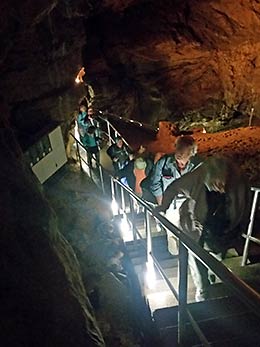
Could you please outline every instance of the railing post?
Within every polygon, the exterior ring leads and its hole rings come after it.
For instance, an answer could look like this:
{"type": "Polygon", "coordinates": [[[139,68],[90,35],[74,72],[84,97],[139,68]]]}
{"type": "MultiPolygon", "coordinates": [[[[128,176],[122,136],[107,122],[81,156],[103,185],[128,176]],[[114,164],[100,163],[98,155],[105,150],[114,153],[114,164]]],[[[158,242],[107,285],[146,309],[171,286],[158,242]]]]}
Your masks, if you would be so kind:
{"type": "Polygon", "coordinates": [[[76,140],[77,154],[80,165],[80,168],[82,172],[83,170],[81,160],[81,158],[79,148],[78,142],[76,140]]]}
{"type": "Polygon", "coordinates": [[[183,346],[184,344],[185,331],[186,323],[186,316],[187,294],[187,286],[188,264],[188,251],[184,245],[180,241],[179,243],[179,300],[178,323],[178,340],[179,346],[183,346]]]}
{"type": "Polygon", "coordinates": [[[133,200],[131,196],[129,196],[130,211],[131,215],[132,229],[133,235],[133,239],[136,240],[137,238],[136,231],[135,216],[135,212],[134,207],[133,200]]]}
{"type": "Polygon", "coordinates": [[[110,180],[111,182],[111,197],[112,203],[110,204],[112,204],[111,208],[112,206],[112,211],[113,215],[118,215],[119,211],[118,210],[118,205],[116,200],[115,191],[114,180],[112,176],[110,180]]]}
{"type": "Polygon", "coordinates": [[[110,124],[108,120],[108,118],[106,121],[107,125],[107,129],[109,140],[109,145],[110,147],[112,143],[111,139],[111,135],[110,124]]]}
{"type": "Polygon", "coordinates": [[[145,208],[145,226],[146,230],[147,246],[147,262],[149,261],[150,255],[152,252],[152,239],[151,232],[150,221],[150,217],[149,212],[147,208],[145,208]]]}
{"type": "Polygon", "coordinates": [[[254,220],[256,209],[257,202],[259,190],[254,190],[254,195],[251,212],[250,217],[250,219],[246,236],[246,239],[243,252],[242,261],[241,266],[245,266],[247,261],[250,238],[252,235],[254,220]]]}
{"type": "Polygon", "coordinates": [[[100,163],[97,163],[97,164],[99,168],[99,172],[101,185],[103,193],[104,194],[105,194],[105,190],[104,181],[103,174],[102,165],[101,167],[100,163]]]}
{"type": "Polygon", "coordinates": [[[125,214],[126,212],[125,198],[124,194],[124,190],[121,186],[120,190],[121,188],[121,203],[122,213],[125,214]]]}

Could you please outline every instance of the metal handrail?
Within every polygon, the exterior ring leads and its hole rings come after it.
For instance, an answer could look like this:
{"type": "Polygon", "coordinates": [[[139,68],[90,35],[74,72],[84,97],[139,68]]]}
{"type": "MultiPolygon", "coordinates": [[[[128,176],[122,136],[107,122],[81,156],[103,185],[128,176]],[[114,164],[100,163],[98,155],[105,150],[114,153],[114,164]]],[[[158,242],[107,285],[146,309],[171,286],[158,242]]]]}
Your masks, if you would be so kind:
{"type": "MultiPolygon", "coordinates": [[[[113,125],[108,119],[103,117],[103,116],[98,115],[98,118],[102,120],[103,121],[108,124],[109,127],[113,129],[113,131],[121,137],[123,141],[129,148],[130,149],[132,149],[130,145],[124,138],[122,135],[113,125]]],[[[108,130],[107,136],[108,135],[110,135],[108,130]]],[[[114,143],[114,140],[111,136],[111,138],[114,143]]]]}
{"type": "MultiPolygon", "coordinates": [[[[188,250],[186,251],[191,251],[193,255],[207,267],[211,269],[226,285],[230,289],[234,292],[247,307],[259,317],[260,317],[260,295],[253,289],[235,275],[219,261],[203,249],[202,247],[195,243],[193,239],[188,235],[175,226],[167,219],[134,193],[131,189],[125,186],[118,180],[111,176],[112,179],[133,198],[137,201],[158,220],[158,221],[180,240],[180,247],[182,246],[188,250]]],[[[167,276],[162,268],[158,266],[159,263],[155,256],[150,251],[150,255],[154,261],[155,265],[158,269],[169,288],[177,299],[179,299],[179,307],[182,307],[182,310],[186,312],[189,319],[197,335],[205,347],[210,346],[199,326],[196,322],[186,304],[186,298],[182,299],[185,302],[181,302],[179,295],[176,296],[176,290],[172,286],[167,276]]],[[[183,313],[182,313],[178,328],[179,342],[181,343],[183,336],[183,328],[185,325],[185,321],[183,313]]],[[[186,272],[186,279],[183,280],[187,281],[187,269],[186,272]]],[[[187,265],[187,255],[186,257],[186,267],[187,265]]],[[[181,309],[179,309],[179,316],[181,312],[181,309]]],[[[178,287],[182,286],[181,282],[178,287]]],[[[184,277],[180,273],[181,277],[184,277]]],[[[180,277],[180,282],[182,281],[180,277]]]]}
{"type": "Polygon", "coordinates": [[[125,121],[123,122],[134,124],[140,126],[142,126],[147,129],[156,133],[159,129],[158,127],[155,127],[149,124],[140,122],[136,120],[129,119],[121,116],[118,116],[112,113],[102,112],[101,114],[105,115],[105,116],[114,118],[118,120],[125,121]]]}
{"type": "Polygon", "coordinates": [[[207,267],[213,270],[216,275],[224,282],[228,282],[227,284],[229,288],[239,295],[246,305],[249,305],[252,310],[260,317],[260,295],[243,281],[237,277],[219,261],[207,252],[192,239],[189,235],[185,233],[175,226],[165,217],[160,213],[156,212],[151,206],[138,196],[129,188],[113,177],[111,176],[116,183],[122,187],[125,191],[134,198],[154,216],[165,227],[176,237],[182,242],[184,246],[192,252],[194,256],[198,259],[207,267]]]}
{"type": "Polygon", "coordinates": [[[252,187],[251,186],[251,190],[254,191],[254,195],[252,205],[249,223],[247,233],[245,236],[243,235],[245,234],[241,235],[245,237],[245,239],[246,239],[243,252],[241,265],[244,266],[246,265],[248,256],[249,249],[249,245],[250,241],[254,242],[258,244],[260,243],[260,240],[256,238],[252,237],[253,227],[256,210],[257,203],[258,197],[259,191],[260,193],[260,188],[252,187]]]}
{"type": "MultiPolygon", "coordinates": [[[[172,224],[169,220],[159,213],[145,201],[134,193],[131,189],[123,184],[109,173],[109,175],[112,183],[115,183],[120,186],[123,191],[127,192],[130,197],[144,207],[146,212],[145,214],[148,215],[148,211],[153,216],[180,241],[180,248],[186,249],[186,283],[187,281],[187,252],[189,251],[200,261],[207,267],[213,270],[214,272],[240,299],[248,307],[260,318],[260,295],[243,281],[236,276],[220,262],[202,248],[188,235],[172,224]]],[[[149,251],[147,251],[147,256],[151,256],[155,264],[165,281],[176,298],[183,301],[180,305],[186,312],[194,329],[204,345],[204,346],[208,346],[209,344],[197,323],[193,318],[189,310],[186,306],[186,301],[185,297],[181,299],[177,292],[172,286],[167,276],[154,255],[153,255],[152,250],[149,245],[149,251]]],[[[185,324],[183,321],[183,315],[180,315],[181,319],[179,322],[179,328],[180,332],[185,324]]],[[[84,146],[77,140],[73,134],[71,134],[76,141],[84,148],[84,146]]],[[[147,233],[150,232],[149,225],[147,227],[147,233]]],[[[150,235],[147,234],[147,240],[150,240],[150,235]]],[[[185,282],[185,276],[180,276],[183,277],[185,282]]],[[[113,194],[113,187],[112,189],[112,196],[113,194]]]]}

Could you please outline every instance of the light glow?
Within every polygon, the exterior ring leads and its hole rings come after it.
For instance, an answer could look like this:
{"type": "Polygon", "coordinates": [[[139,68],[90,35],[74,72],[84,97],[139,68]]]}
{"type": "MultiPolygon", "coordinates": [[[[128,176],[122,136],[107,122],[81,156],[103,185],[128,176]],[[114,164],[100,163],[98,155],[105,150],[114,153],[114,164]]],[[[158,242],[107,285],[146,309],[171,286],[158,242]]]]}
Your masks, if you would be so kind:
{"type": "Polygon", "coordinates": [[[83,78],[85,74],[85,69],[83,66],[78,73],[75,80],[75,83],[80,84],[78,83],[83,83],[83,81],[84,83],[83,78]]]}
{"type": "Polygon", "coordinates": [[[133,239],[133,235],[130,224],[129,223],[125,215],[124,215],[121,221],[120,230],[121,228],[121,233],[122,237],[125,242],[134,240],[133,239]]]}
{"type": "Polygon", "coordinates": [[[115,199],[113,199],[111,205],[111,207],[113,215],[117,215],[118,213],[119,208],[117,203],[115,199]]]}
{"type": "Polygon", "coordinates": [[[154,289],[155,287],[156,280],[156,276],[155,272],[154,263],[152,258],[149,254],[148,261],[146,264],[146,271],[145,278],[147,286],[150,289],[154,289]]]}

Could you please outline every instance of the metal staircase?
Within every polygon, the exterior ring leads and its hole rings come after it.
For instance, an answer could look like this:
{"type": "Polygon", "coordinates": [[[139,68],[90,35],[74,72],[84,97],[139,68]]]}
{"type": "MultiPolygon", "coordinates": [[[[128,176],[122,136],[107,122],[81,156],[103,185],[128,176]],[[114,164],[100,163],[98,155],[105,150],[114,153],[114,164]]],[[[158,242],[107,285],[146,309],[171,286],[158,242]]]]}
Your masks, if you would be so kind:
{"type": "MultiPolygon", "coordinates": [[[[241,267],[241,258],[227,261],[226,266],[215,259],[198,245],[186,234],[174,226],[163,216],[155,212],[153,208],[115,178],[107,174],[101,167],[100,180],[110,178],[110,188],[101,184],[104,193],[111,194],[111,203],[117,203],[117,207],[114,213],[117,217],[116,221],[125,221],[122,236],[125,242],[125,246],[132,268],[138,279],[141,295],[146,299],[156,331],[161,340],[160,345],[165,347],[172,346],[193,347],[206,346],[246,346],[260,346],[260,298],[258,285],[254,287],[255,278],[260,282],[260,270],[258,265],[241,267]],[[195,287],[189,275],[188,264],[188,252],[192,252],[196,258],[213,271],[219,279],[211,288],[212,292],[209,300],[202,302],[194,302],[195,287]],[[168,252],[165,231],[157,232],[159,222],[163,230],[168,229],[179,241],[179,252],[178,256],[173,256],[168,252]],[[252,269],[252,275],[248,274],[252,269]],[[245,276],[241,275],[244,270],[245,276]]],[[[252,209],[251,220],[246,238],[247,247],[243,259],[243,265],[247,263],[248,247],[249,241],[255,241],[252,235],[252,229],[259,188],[254,188],[255,196],[252,209]]],[[[110,121],[106,120],[109,136],[113,132],[115,136],[115,129],[109,125],[110,121]]],[[[79,159],[81,156],[80,151],[78,151],[79,159]]],[[[81,146],[77,141],[77,147],[81,146]]]]}

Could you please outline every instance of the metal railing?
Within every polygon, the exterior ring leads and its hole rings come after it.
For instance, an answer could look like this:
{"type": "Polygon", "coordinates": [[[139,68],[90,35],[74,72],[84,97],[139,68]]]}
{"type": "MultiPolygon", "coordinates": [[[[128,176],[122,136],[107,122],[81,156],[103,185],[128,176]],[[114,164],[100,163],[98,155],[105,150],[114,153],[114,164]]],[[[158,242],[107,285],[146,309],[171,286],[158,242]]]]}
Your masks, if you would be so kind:
{"type": "MultiPolygon", "coordinates": [[[[128,187],[123,184],[113,176],[109,175],[111,182],[110,190],[112,203],[116,201],[116,187],[121,193],[121,209],[117,208],[116,214],[120,214],[123,218],[127,217],[132,229],[132,240],[139,238],[146,242],[146,254],[147,262],[152,262],[157,268],[162,277],[177,300],[179,304],[178,325],[178,344],[182,346],[185,333],[186,317],[188,317],[193,328],[200,340],[203,346],[209,347],[210,344],[189,310],[187,306],[187,288],[188,266],[188,253],[190,252],[201,262],[208,268],[212,270],[233,293],[253,312],[260,318],[260,295],[235,275],[221,263],[192,240],[190,236],[183,232],[175,226],[166,218],[162,215],[154,210],[150,205],[138,196],[128,187]],[[161,266],[159,261],[153,253],[152,235],[151,231],[150,220],[151,216],[155,217],[163,227],[172,233],[179,241],[179,281],[178,290],[176,290],[161,266]],[[146,236],[144,239],[135,226],[135,214],[134,201],[144,208],[144,212],[146,236]],[[125,193],[129,197],[130,219],[127,216],[125,200],[125,193]]],[[[72,135],[76,142],[78,156],[81,166],[81,159],[88,165],[81,156],[79,146],[85,147],[72,135]]],[[[100,170],[100,180],[103,180],[102,186],[104,185],[103,174],[104,170],[99,164],[100,170]]],[[[107,124],[109,134],[111,135],[111,128],[118,133],[112,126],[107,124]]],[[[251,214],[251,221],[254,216],[255,209],[251,214]]],[[[256,206],[256,200],[254,200],[253,206],[256,206]]],[[[105,122],[109,123],[108,119],[104,119],[105,122]]],[[[258,188],[252,188],[258,191],[260,191],[258,188]]],[[[102,191],[106,192],[104,186],[102,191]]]]}
{"type": "MultiPolygon", "coordinates": [[[[185,233],[172,224],[169,220],[159,213],[158,213],[147,203],[135,194],[132,190],[125,186],[119,181],[113,177],[111,177],[111,185],[117,185],[133,199],[139,203],[144,208],[145,212],[144,211],[146,230],[146,239],[147,261],[152,260],[171,291],[179,303],[179,317],[178,334],[179,344],[182,345],[182,341],[185,334],[186,316],[188,316],[194,329],[204,346],[210,346],[209,343],[187,307],[187,287],[188,265],[188,252],[190,252],[201,262],[208,268],[212,270],[233,293],[252,311],[260,318],[260,295],[235,275],[219,261],[207,252],[196,243],[185,233]],[[158,260],[153,254],[151,229],[149,226],[149,220],[150,216],[155,217],[160,223],[178,239],[179,243],[179,284],[178,291],[175,289],[162,268],[158,260]]],[[[134,227],[132,226],[133,235],[136,232],[134,227]]],[[[122,207],[122,214],[126,214],[126,213],[122,207]]],[[[132,215],[134,211],[130,211],[130,215],[132,215]]],[[[115,192],[115,187],[113,189],[115,192]]]]}
{"type": "Polygon", "coordinates": [[[252,187],[251,189],[254,193],[254,194],[251,211],[249,224],[248,227],[247,234],[243,234],[242,236],[246,239],[245,243],[242,257],[242,261],[241,265],[244,266],[248,263],[247,262],[249,249],[250,240],[251,241],[259,245],[260,245],[260,241],[259,239],[252,236],[253,228],[255,217],[256,210],[258,198],[258,195],[260,191],[260,188],[252,187]]]}
{"type": "Polygon", "coordinates": [[[120,133],[111,123],[108,119],[108,118],[103,117],[105,116],[98,115],[97,119],[105,123],[106,125],[106,130],[107,131],[103,130],[108,136],[109,144],[110,145],[113,143],[115,143],[115,138],[119,136],[121,137],[125,145],[130,149],[131,149],[131,146],[129,144],[120,133]]]}

